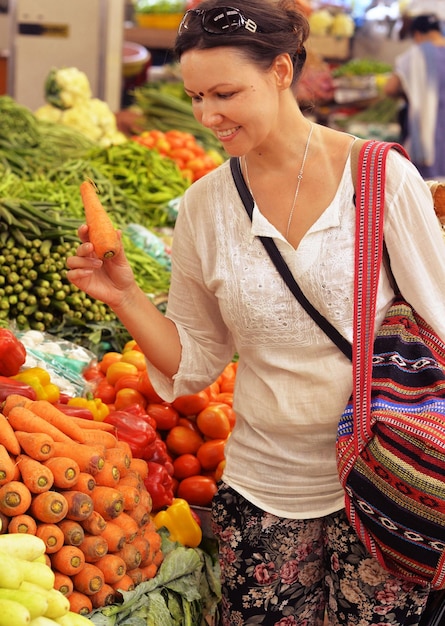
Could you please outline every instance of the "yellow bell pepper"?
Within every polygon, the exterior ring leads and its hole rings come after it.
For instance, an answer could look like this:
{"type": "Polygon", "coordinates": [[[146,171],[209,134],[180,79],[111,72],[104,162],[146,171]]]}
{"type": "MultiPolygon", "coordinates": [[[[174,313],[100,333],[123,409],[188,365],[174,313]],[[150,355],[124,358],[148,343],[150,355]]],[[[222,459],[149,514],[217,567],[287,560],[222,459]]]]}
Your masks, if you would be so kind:
{"type": "Polygon", "coordinates": [[[59,401],[60,397],[60,389],[56,384],[52,383],[49,372],[43,368],[36,366],[24,370],[11,378],[18,380],[32,387],[36,393],[37,400],[45,400],[51,403],[55,403],[59,401]]]}
{"type": "Polygon", "coordinates": [[[186,500],[179,498],[175,498],[170,506],[165,510],[160,511],[152,518],[157,529],[164,527],[168,530],[172,541],[177,542],[188,547],[195,548],[201,543],[202,537],[202,531],[200,526],[193,516],[190,506],[186,500]]]}
{"type": "Polygon", "coordinates": [[[92,414],[95,421],[102,421],[106,418],[109,413],[109,407],[99,398],[78,397],[74,397],[69,399],[67,404],[71,406],[81,407],[89,410],[92,414]]]}

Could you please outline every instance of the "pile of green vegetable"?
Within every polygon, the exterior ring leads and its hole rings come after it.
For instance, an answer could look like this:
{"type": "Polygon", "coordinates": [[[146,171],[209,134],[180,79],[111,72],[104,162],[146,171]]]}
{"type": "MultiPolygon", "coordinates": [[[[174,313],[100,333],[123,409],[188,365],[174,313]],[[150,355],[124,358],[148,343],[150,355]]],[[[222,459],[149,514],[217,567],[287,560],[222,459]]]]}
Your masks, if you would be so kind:
{"type": "MultiPolygon", "coordinates": [[[[72,128],[39,120],[25,107],[18,105],[10,96],[1,96],[0,101],[0,116],[2,123],[0,138],[0,256],[3,260],[0,276],[0,324],[15,323],[20,331],[30,328],[57,334],[63,330],[64,335],[94,350],[91,340],[92,335],[97,340],[97,325],[117,324],[114,314],[102,303],[92,301],[67,282],[65,263],[67,256],[73,253],[78,242],[77,228],[85,220],[79,189],[81,182],[88,178],[94,180],[100,192],[100,198],[116,226],[124,231],[128,224],[135,223],[152,229],[175,225],[167,206],[170,201],[181,196],[190,183],[184,178],[174,162],[134,142],[128,142],[108,147],[99,147],[72,128]]],[[[124,245],[139,285],[148,294],[154,297],[169,290],[170,272],[124,234],[124,245]]]]}
{"type": "Polygon", "coordinates": [[[203,626],[208,623],[205,617],[216,617],[221,594],[218,562],[214,549],[188,548],[170,541],[161,528],[160,532],[163,537],[162,548],[164,555],[164,560],[155,578],[139,584],[134,591],[122,592],[123,599],[122,603],[110,605],[96,610],[87,617],[97,626],[122,626],[126,625],[139,626],[203,626]]]}

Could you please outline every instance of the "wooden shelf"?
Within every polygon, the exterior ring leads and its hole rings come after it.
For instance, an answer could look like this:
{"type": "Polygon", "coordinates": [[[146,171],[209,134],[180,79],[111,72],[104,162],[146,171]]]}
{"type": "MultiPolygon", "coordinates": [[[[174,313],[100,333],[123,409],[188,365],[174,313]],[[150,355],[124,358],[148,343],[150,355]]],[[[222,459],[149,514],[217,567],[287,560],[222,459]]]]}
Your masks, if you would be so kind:
{"type": "Polygon", "coordinates": [[[144,46],[148,49],[163,49],[170,50],[173,46],[176,35],[176,30],[170,29],[154,29],[135,26],[133,27],[125,27],[124,32],[124,37],[126,41],[130,41],[144,46]]]}

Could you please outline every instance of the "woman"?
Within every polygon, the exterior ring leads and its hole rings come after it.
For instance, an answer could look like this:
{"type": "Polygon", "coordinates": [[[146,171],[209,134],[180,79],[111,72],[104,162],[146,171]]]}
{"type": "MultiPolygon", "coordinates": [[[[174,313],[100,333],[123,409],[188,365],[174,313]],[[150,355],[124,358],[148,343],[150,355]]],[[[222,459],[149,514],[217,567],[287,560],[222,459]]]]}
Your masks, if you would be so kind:
{"type": "Polygon", "coordinates": [[[395,59],[395,70],[385,85],[385,93],[389,96],[406,98],[407,104],[406,114],[405,143],[412,159],[425,179],[445,176],[445,38],[442,33],[439,19],[433,14],[422,14],[413,18],[408,27],[415,44],[395,59]]]}
{"type": "MultiPolygon", "coordinates": [[[[309,300],[352,342],[355,206],[349,157],[354,137],[310,122],[302,115],[293,91],[303,68],[308,25],[306,18],[291,5],[260,0],[234,0],[226,9],[216,0],[205,0],[197,9],[186,12],[174,46],[181,65],[185,91],[190,96],[196,118],[220,139],[229,155],[240,158],[243,174],[256,201],[251,224],[235,187],[228,161],[190,187],[182,200],[175,229],[168,311],[165,318],[151,305],[136,284],[123,252],[105,263],[96,258],[85,227],[79,229],[82,242],[76,256],[68,259],[70,281],[93,296],[109,303],[146,355],[153,383],[164,400],[200,390],[212,383],[237,351],[239,358],[234,403],[238,420],[226,446],[226,469],[213,505],[213,529],[219,540],[223,599],[222,625],[322,626],[326,608],[330,626],[361,626],[373,624],[416,626],[429,590],[390,577],[365,551],[345,518],[343,493],[337,475],[335,449],[337,423],[352,390],[352,365],[306,314],[275,270],[258,236],[272,236],[309,300]]],[[[444,245],[428,188],[410,161],[391,150],[388,163],[386,241],[397,282],[414,307],[445,337],[444,245]]],[[[394,295],[386,275],[379,286],[377,322],[381,321],[394,295]]]]}

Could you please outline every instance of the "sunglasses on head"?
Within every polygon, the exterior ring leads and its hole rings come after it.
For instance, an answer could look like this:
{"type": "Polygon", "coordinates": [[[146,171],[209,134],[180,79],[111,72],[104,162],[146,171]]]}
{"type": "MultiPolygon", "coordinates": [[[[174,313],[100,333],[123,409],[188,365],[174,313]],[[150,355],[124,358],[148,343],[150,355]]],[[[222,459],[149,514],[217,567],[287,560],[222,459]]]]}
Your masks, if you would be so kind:
{"type": "Polygon", "coordinates": [[[239,9],[232,7],[223,6],[210,9],[191,9],[186,12],[179,26],[178,33],[179,34],[188,29],[190,21],[197,18],[201,18],[201,26],[204,31],[211,34],[220,34],[231,33],[243,27],[250,32],[261,32],[254,21],[245,17],[239,9]]]}

